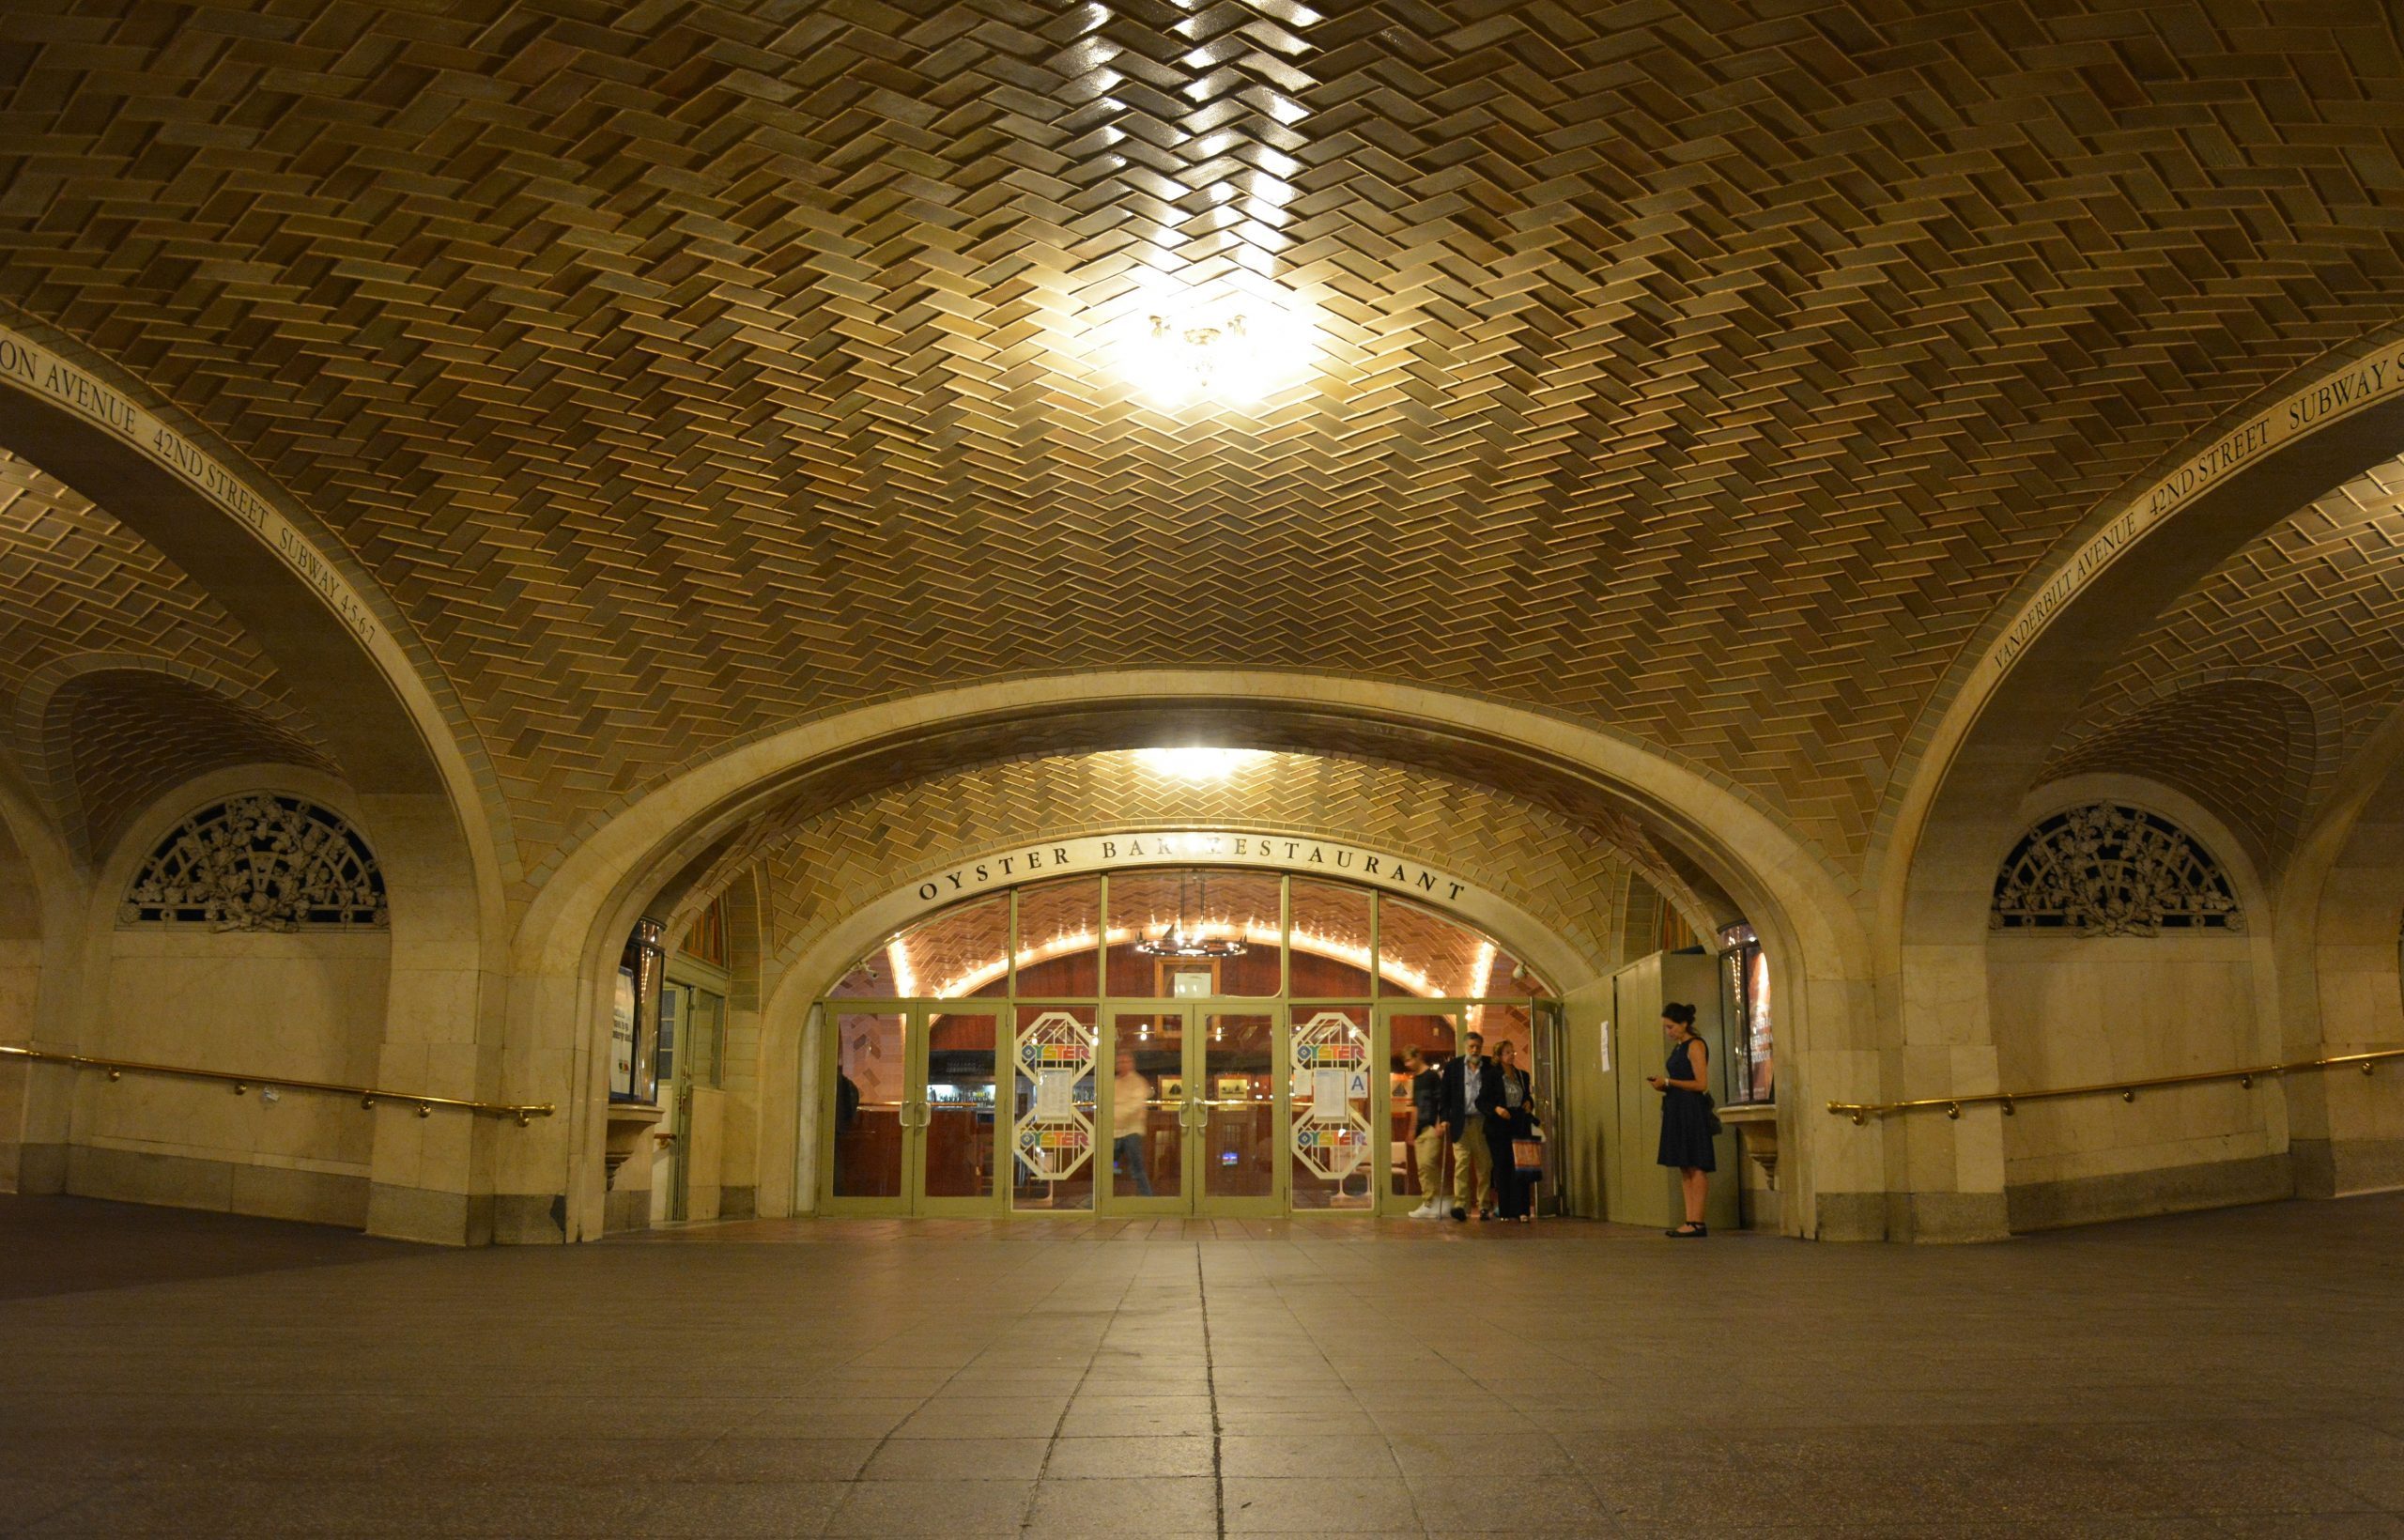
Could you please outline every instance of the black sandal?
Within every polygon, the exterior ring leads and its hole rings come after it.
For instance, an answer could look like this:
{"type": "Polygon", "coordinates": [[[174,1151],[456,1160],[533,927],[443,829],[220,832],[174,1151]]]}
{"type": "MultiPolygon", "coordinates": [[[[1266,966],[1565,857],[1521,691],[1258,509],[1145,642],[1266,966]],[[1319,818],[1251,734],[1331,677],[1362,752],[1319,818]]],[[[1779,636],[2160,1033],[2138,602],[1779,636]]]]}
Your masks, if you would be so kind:
{"type": "Polygon", "coordinates": [[[1706,1237],[1708,1233],[1707,1226],[1701,1223],[1689,1222],[1664,1233],[1671,1239],[1694,1239],[1706,1237]]]}

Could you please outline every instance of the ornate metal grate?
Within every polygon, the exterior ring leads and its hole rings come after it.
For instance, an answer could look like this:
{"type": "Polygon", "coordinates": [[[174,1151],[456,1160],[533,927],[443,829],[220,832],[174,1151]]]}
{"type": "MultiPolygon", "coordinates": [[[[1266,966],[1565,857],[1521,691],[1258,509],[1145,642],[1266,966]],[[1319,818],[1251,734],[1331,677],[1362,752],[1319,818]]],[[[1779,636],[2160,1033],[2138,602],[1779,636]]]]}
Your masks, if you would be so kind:
{"type": "Polygon", "coordinates": [[[205,925],[218,931],[291,932],[306,928],[385,929],[390,925],[386,888],[378,863],[362,837],[337,814],[297,797],[266,793],[238,796],[197,809],[159,843],[137,874],[120,908],[119,925],[205,925]]]}
{"type": "Polygon", "coordinates": [[[2154,935],[2165,930],[2242,930],[2242,916],[2227,876],[2211,854],[2186,832],[2159,815],[2122,804],[2098,803],[2067,810],[2041,822],[2021,839],[2003,864],[1995,891],[1990,925],[1995,929],[2074,929],[2084,936],[2154,935]]]}

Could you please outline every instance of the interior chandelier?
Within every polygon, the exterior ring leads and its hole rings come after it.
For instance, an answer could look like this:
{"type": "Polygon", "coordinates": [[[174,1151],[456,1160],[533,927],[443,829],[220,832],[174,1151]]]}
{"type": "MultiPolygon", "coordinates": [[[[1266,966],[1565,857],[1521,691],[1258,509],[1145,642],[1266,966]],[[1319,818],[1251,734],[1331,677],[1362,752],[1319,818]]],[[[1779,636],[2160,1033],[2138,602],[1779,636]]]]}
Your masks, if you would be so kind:
{"type": "Polygon", "coordinates": [[[1243,955],[1249,951],[1249,944],[1234,936],[1208,936],[1187,927],[1186,917],[1188,890],[1195,885],[1180,876],[1177,916],[1167,926],[1135,943],[1135,951],[1152,957],[1193,959],[1225,959],[1243,955]]]}
{"type": "Polygon", "coordinates": [[[1179,325],[1161,314],[1149,316],[1150,340],[1157,357],[1168,366],[1187,376],[1193,388],[1207,392],[1216,383],[1229,383],[1234,374],[1247,372],[1251,360],[1251,339],[1243,314],[1237,314],[1215,325],[1179,325]]]}

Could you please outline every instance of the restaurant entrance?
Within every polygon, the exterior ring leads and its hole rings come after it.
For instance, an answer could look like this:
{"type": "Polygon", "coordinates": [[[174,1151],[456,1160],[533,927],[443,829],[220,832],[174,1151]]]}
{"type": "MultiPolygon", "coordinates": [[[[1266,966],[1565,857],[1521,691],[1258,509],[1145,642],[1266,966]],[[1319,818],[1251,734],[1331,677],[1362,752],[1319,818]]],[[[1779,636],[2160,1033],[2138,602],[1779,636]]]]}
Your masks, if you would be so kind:
{"type": "Polygon", "coordinates": [[[1412,1153],[1418,1126],[1403,1059],[1411,1049],[1439,1066],[1475,1030],[1491,1052],[1508,1041],[1533,1073],[1539,1105],[1549,1104],[1558,1012],[1545,984],[1494,940],[1429,908],[1348,884],[1202,868],[1039,883],[939,912],[865,954],[822,1003],[819,1198],[824,1213],[1354,1218],[1409,1213],[1425,1199],[1412,1153]]]}

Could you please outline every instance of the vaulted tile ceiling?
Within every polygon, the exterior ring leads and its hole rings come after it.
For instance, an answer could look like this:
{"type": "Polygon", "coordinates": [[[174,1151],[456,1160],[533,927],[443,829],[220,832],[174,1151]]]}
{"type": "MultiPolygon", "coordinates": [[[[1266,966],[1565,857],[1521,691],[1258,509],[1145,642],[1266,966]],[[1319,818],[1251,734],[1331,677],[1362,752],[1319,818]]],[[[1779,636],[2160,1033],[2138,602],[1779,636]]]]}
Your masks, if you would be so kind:
{"type": "Polygon", "coordinates": [[[58,329],[135,373],[329,521],[399,603],[456,685],[536,844],[628,790],[797,716],[943,682],[1122,663],[1249,664],[1361,672],[1487,693],[1608,724],[1733,778],[1839,854],[1859,848],[1912,721],[1972,627],[2082,514],[2288,371],[2404,317],[2404,66],[2382,6],[1876,1],[1758,5],[963,3],[110,5],[20,0],[0,35],[0,310],[58,329]],[[1115,361],[1164,284],[1243,307],[1306,340],[1311,368],[1256,409],[1159,405],[1115,361]]]}

